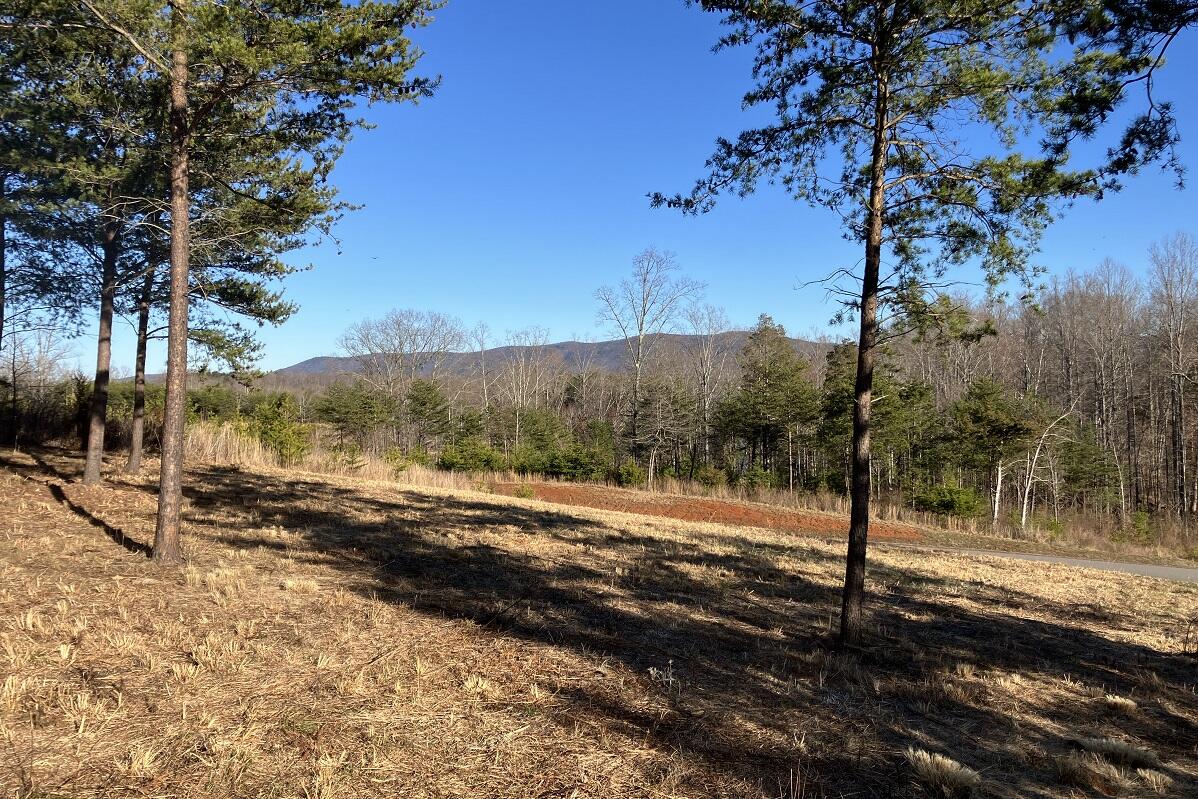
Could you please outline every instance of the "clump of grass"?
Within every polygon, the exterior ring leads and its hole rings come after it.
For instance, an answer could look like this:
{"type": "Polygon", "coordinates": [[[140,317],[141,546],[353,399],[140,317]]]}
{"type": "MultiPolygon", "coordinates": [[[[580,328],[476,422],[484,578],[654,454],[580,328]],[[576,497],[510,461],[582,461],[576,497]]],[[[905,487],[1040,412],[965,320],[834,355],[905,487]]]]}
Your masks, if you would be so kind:
{"type": "Polygon", "coordinates": [[[1135,768],[1153,768],[1160,765],[1160,759],[1154,752],[1127,742],[1112,738],[1084,738],[1077,741],[1078,746],[1083,750],[1102,757],[1111,762],[1135,768]]]}
{"type": "Polygon", "coordinates": [[[1159,794],[1163,794],[1173,785],[1174,779],[1163,772],[1157,770],[1140,768],[1136,770],[1137,776],[1149,787],[1155,792],[1159,794]]]}
{"type": "Polygon", "coordinates": [[[514,493],[516,497],[526,499],[534,499],[536,494],[535,490],[531,485],[525,484],[520,484],[515,488],[514,493]]]}
{"type": "Polygon", "coordinates": [[[313,578],[300,577],[302,578],[287,578],[282,581],[280,586],[285,590],[297,592],[314,592],[318,590],[319,585],[313,578]]]}
{"type": "Polygon", "coordinates": [[[1127,714],[1134,713],[1138,708],[1137,703],[1132,699],[1112,694],[1105,694],[1102,699],[1102,704],[1111,711],[1127,714]]]}
{"type": "Polygon", "coordinates": [[[910,746],[905,752],[905,756],[917,780],[929,794],[946,799],[967,799],[976,795],[981,786],[982,780],[978,772],[946,756],[910,746]]]}
{"type": "Polygon", "coordinates": [[[1064,757],[1058,758],[1054,763],[1059,781],[1070,786],[1111,796],[1117,795],[1130,787],[1130,781],[1121,769],[1096,754],[1089,754],[1082,752],[1072,752],[1064,757]]]}

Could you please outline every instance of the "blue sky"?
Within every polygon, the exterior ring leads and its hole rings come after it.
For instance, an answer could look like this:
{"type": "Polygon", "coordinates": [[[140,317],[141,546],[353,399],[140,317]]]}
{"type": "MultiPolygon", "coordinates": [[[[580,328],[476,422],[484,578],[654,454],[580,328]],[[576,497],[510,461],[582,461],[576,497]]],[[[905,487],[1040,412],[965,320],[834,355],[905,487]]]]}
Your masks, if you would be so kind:
{"type": "MultiPolygon", "coordinates": [[[[333,174],[345,200],[366,206],[348,216],[337,230],[340,248],[330,243],[295,255],[315,268],[287,279],[286,292],[302,309],[281,328],[263,330],[265,369],[279,368],[316,355],[337,354],[337,339],[350,323],[404,307],[437,310],[472,322],[486,321],[495,335],[530,325],[546,326],[554,339],[607,337],[596,323],[593,290],[622,277],[634,256],[650,244],[673,252],[687,274],[708,284],[708,300],[725,307],[734,323],[746,326],[766,311],[798,336],[826,327],[833,310],[821,288],[799,285],[859,259],[859,247],[845,242],[833,214],[797,203],[769,186],[750,199],[725,198],[712,213],[696,218],[648,208],[646,192],[686,190],[698,175],[717,135],[733,136],[748,122],[739,101],[749,83],[748,52],[709,52],[719,30],[717,19],[675,0],[609,0],[605,2],[450,0],[433,25],[414,34],[427,54],[421,71],[444,76],[437,96],[420,104],[370,108],[366,115],[378,127],[357,134],[333,174]]],[[[1109,255],[1141,271],[1148,244],[1180,229],[1198,233],[1194,187],[1177,192],[1170,176],[1154,170],[1131,180],[1125,191],[1098,204],[1079,204],[1048,232],[1039,261],[1054,272],[1091,267],[1109,255]]],[[[1198,38],[1192,32],[1176,42],[1155,92],[1179,105],[1186,163],[1198,170],[1198,92],[1189,76],[1198,75],[1198,38]]],[[[123,324],[115,342],[114,364],[126,373],[132,363],[132,335],[123,324]]],[[[81,368],[93,363],[88,341],[82,338],[76,347],[81,368]]],[[[150,370],[161,370],[164,356],[160,346],[151,351],[150,370]]]]}

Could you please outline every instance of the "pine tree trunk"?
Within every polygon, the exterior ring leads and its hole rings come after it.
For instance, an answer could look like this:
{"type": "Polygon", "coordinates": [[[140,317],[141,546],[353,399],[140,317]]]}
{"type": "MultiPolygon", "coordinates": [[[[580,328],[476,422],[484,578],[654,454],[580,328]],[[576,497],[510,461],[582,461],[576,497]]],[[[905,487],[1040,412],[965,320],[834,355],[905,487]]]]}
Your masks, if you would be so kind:
{"type": "Polygon", "coordinates": [[[116,267],[119,245],[117,226],[115,222],[107,222],[102,233],[102,276],[98,327],[96,369],[89,415],[88,435],[83,483],[87,485],[100,484],[103,461],[110,376],[111,342],[116,286],[116,267]]]}
{"type": "Polygon", "coordinates": [[[15,342],[10,350],[11,373],[10,390],[10,401],[11,405],[10,412],[12,432],[12,449],[15,453],[18,449],[21,424],[19,410],[18,374],[17,365],[17,349],[15,342]]]}
{"type": "Polygon", "coordinates": [[[186,31],[187,0],[175,0],[171,14],[172,59],[170,73],[171,183],[170,286],[168,330],[168,359],[161,458],[160,489],[153,555],[155,560],[165,564],[181,561],[180,530],[186,399],[189,272],[189,207],[188,184],[189,131],[188,110],[188,65],[186,31]]]}
{"type": "Polygon", "coordinates": [[[876,89],[871,160],[871,184],[867,210],[865,259],[860,307],[860,324],[852,437],[852,467],[850,497],[850,524],[839,643],[846,646],[860,641],[862,629],[862,613],[871,494],[870,473],[872,388],[878,332],[877,318],[886,170],[888,101],[886,81],[879,75],[876,89]]]}
{"type": "Polygon", "coordinates": [[[144,439],[145,403],[145,372],[150,310],[155,268],[149,267],[146,274],[139,303],[133,408],[129,459],[124,471],[130,475],[137,475],[141,471],[144,439]]]}
{"type": "MultiPolygon", "coordinates": [[[[7,219],[6,208],[7,197],[6,193],[7,185],[7,174],[0,174],[0,351],[4,346],[4,334],[5,330],[7,289],[6,236],[7,219]]],[[[13,434],[15,440],[16,433],[14,429],[13,434]]]]}

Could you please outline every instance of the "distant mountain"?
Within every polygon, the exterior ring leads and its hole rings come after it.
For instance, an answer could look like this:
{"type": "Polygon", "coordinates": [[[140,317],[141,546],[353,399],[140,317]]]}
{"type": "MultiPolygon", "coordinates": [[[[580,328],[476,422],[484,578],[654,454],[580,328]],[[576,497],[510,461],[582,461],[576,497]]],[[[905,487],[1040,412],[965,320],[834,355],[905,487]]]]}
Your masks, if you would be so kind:
{"type": "MultiPolygon", "coordinates": [[[[548,344],[543,348],[549,357],[572,369],[588,369],[611,372],[622,370],[626,365],[627,350],[624,339],[596,342],[567,341],[548,344]]],[[[318,356],[268,374],[268,381],[294,385],[308,382],[327,383],[341,376],[350,376],[362,371],[356,358],[340,356],[318,356]]],[[[653,353],[656,358],[669,357],[671,352],[680,352],[695,344],[698,337],[684,334],[659,334],[653,337],[653,353]]],[[[450,374],[469,375],[477,368],[480,356],[478,352],[448,353],[442,368],[450,374]]],[[[515,357],[522,350],[534,349],[530,347],[503,346],[484,350],[488,371],[515,357]]],[[[823,357],[831,345],[799,339],[791,339],[798,354],[809,360],[823,357]]],[[[720,335],[721,342],[731,353],[739,353],[748,335],[748,331],[731,331],[720,335]]]]}

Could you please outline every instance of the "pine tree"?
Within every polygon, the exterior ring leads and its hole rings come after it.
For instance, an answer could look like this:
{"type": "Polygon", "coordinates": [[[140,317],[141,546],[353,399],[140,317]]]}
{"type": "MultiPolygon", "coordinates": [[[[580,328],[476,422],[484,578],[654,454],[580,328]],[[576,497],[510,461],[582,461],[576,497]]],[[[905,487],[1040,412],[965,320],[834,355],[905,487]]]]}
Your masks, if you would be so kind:
{"type": "Polygon", "coordinates": [[[1072,53],[1060,33],[1069,16],[1054,4],[982,3],[947,0],[910,4],[879,0],[812,4],[795,0],[703,0],[694,4],[721,15],[730,29],[718,46],[754,45],[754,86],[744,97],[746,107],[772,106],[774,121],[742,132],[736,140],[720,139],[704,176],[688,196],[651,194],[652,202],[694,213],[709,211],[719,193],[749,194],[763,181],[780,183],[794,197],[832,210],[844,220],[846,237],[864,246],[857,294],[847,305],[859,323],[854,399],[850,529],[840,635],[847,645],[860,639],[871,489],[871,440],[873,379],[886,311],[902,314],[909,302],[925,308],[925,297],[956,264],[980,263],[992,285],[1030,273],[1028,256],[1059,202],[1095,194],[1115,185],[1115,177],[1164,150],[1160,128],[1130,130],[1131,144],[1101,169],[1070,170],[1069,146],[1076,137],[1092,134],[1127,93],[1127,78],[1148,67],[1141,53],[1104,40],[1101,31],[1070,30],[1083,43],[1072,53]],[[1042,132],[1042,141],[1026,144],[1028,127],[1042,132]]]}
{"type": "Polygon", "coordinates": [[[419,54],[404,31],[428,23],[436,0],[347,3],[336,0],[284,0],[230,4],[199,0],[178,0],[156,7],[132,0],[97,0],[83,3],[89,27],[100,26],[139,54],[138,73],[146,83],[165,84],[168,90],[170,233],[170,281],[167,384],[159,500],[154,559],[171,562],[180,559],[179,533],[193,217],[196,207],[191,193],[207,181],[259,205],[276,219],[312,199],[311,193],[277,191],[277,181],[261,181],[262,175],[291,174],[298,189],[325,182],[343,144],[362,122],[352,114],[353,100],[382,101],[413,100],[430,94],[436,82],[410,76],[419,54]],[[242,169],[230,174],[219,168],[243,151],[242,169]]]}

